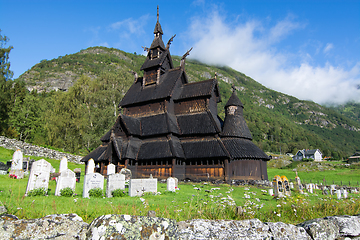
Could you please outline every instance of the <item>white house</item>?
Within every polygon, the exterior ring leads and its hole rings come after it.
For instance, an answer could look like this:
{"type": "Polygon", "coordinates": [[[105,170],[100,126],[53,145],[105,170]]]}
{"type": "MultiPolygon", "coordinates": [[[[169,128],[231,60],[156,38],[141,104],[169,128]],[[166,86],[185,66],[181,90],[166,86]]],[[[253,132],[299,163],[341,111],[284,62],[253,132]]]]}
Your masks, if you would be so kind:
{"type": "Polygon", "coordinates": [[[300,161],[304,159],[304,158],[307,159],[311,158],[315,160],[313,161],[322,161],[322,154],[320,150],[318,149],[308,150],[302,149],[304,150],[300,150],[294,155],[293,160],[294,161],[300,161]]]}

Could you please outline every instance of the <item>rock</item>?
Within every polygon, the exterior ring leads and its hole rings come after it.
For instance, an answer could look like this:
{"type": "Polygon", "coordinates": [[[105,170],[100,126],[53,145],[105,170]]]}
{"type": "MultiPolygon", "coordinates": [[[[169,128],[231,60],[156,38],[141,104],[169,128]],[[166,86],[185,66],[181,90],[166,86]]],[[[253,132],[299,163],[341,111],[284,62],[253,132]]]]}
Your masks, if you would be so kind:
{"type": "Polygon", "coordinates": [[[148,211],[147,216],[150,217],[156,217],[156,212],[154,211],[150,211],[152,210],[148,211]]]}
{"type": "Polygon", "coordinates": [[[334,221],[329,220],[321,218],[317,218],[319,219],[315,219],[304,222],[297,225],[298,226],[303,227],[307,232],[314,240],[331,239],[335,239],[339,237],[339,226],[336,225],[334,221]]]}
{"type": "Polygon", "coordinates": [[[176,235],[177,231],[176,220],[162,218],[152,217],[139,216],[121,215],[105,215],[97,218],[91,223],[88,229],[88,233],[86,235],[87,239],[121,239],[125,240],[134,239],[169,239],[178,239],[176,235]]]}
{"type": "Polygon", "coordinates": [[[84,222],[78,215],[74,214],[55,214],[53,215],[49,215],[42,218],[26,220],[27,219],[19,220],[13,219],[9,217],[4,218],[3,215],[0,220],[0,239],[63,239],[67,240],[74,239],[85,239],[85,236],[88,224],[84,222]]]}
{"type": "Polygon", "coordinates": [[[179,222],[178,225],[179,229],[178,230],[180,239],[185,239],[189,240],[194,239],[248,239],[271,239],[272,235],[269,231],[269,226],[263,223],[259,219],[254,219],[238,221],[230,220],[211,220],[195,219],[179,222]]]}
{"type": "Polygon", "coordinates": [[[300,239],[307,240],[312,240],[311,236],[309,235],[303,227],[299,227],[291,224],[288,224],[280,222],[272,223],[274,222],[267,222],[266,224],[268,225],[272,234],[273,239],[280,239],[284,240],[287,239],[291,239],[302,240],[300,239]]]}
{"type": "Polygon", "coordinates": [[[0,215],[7,212],[7,209],[6,208],[0,200],[0,215]]]}
{"type": "Polygon", "coordinates": [[[354,236],[360,237],[360,217],[359,215],[355,216],[341,215],[343,216],[335,216],[327,217],[323,218],[326,219],[334,221],[336,225],[338,225],[340,229],[339,230],[340,235],[343,237],[356,237],[354,236]]]}
{"type": "Polygon", "coordinates": [[[65,157],[71,162],[80,163],[78,164],[82,164],[84,163],[79,161],[83,158],[80,156],[78,156],[49,149],[30,144],[25,142],[19,141],[15,139],[10,139],[3,136],[0,136],[0,146],[9,149],[15,150],[20,149],[23,153],[25,155],[35,156],[42,157],[47,157],[53,159],[57,159],[59,160],[65,157]]]}

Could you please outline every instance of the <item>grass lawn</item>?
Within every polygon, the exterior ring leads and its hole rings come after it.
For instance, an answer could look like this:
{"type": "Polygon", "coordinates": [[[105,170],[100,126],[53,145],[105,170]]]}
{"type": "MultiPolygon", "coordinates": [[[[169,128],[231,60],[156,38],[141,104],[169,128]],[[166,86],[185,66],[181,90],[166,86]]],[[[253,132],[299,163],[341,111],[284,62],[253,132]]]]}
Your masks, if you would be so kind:
{"type": "MultiPolygon", "coordinates": [[[[318,217],[343,214],[354,215],[360,213],[360,203],[359,194],[350,194],[348,199],[337,200],[335,196],[323,196],[319,190],[315,190],[314,194],[303,195],[293,191],[291,197],[280,199],[275,199],[267,193],[267,188],[259,188],[251,186],[231,186],[227,184],[215,185],[208,183],[201,183],[179,182],[179,189],[176,193],[166,191],[166,183],[158,183],[158,191],[162,194],[156,195],[145,194],[141,197],[95,198],[82,198],[83,175],[80,182],[76,184],[75,197],[62,197],[54,196],[56,181],[50,181],[49,186],[51,190],[48,196],[25,197],[24,195],[28,179],[10,179],[8,175],[0,175],[0,200],[6,207],[9,213],[25,219],[37,218],[56,213],[76,213],[85,221],[89,223],[98,216],[108,214],[146,215],[149,210],[154,210],[158,217],[172,218],[178,221],[190,219],[242,219],[257,218],[264,222],[269,221],[273,222],[280,221],[294,224],[318,217]],[[242,210],[241,214],[236,213],[236,206],[241,206],[242,210]]],[[[325,178],[329,181],[334,177],[341,176],[348,181],[360,181],[358,169],[338,169],[334,171],[322,172],[299,172],[299,176],[303,179],[316,181],[325,178]]],[[[288,169],[268,169],[269,180],[275,175],[285,175],[290,179],[294,179],[295,173],[288,169]]],[[[5,162],[11,158],[13,151],[0,148],[0,161],[5,162]]],[[[68,168],[72,169],[80,167],[84,173],[84,166],[68,162],[68,168]]],[[[60,161],[47,159],[58,171],[60,161]]],[[[37,160],[42,158],[30,157],[37,160]]]]}

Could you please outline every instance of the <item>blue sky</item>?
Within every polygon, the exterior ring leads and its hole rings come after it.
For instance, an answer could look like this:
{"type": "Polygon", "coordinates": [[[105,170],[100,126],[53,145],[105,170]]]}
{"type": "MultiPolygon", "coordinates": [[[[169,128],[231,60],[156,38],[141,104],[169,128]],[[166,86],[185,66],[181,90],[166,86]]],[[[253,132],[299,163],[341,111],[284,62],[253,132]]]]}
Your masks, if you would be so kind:
{"type": "Polygon", "coordinates": [[[14,47],[10,55],[11,68],[16,78],[37,63],[44,59],[51,59],[74,53],[92,46],[104,46],[117,48],[130,53],[143,53],[141,46],[149,46],[153,38],[153,31],[156,21],[156,6],[160,7],[160,21],[164,34],[163,38],[165,43],[172,35],[177,34],[170,48],[172,55],[182,55],[193,46],[189,58],[194,58],[206,63],[229,66],[251,77],[267,87],[277,91],[292,95],[302,100],[312,100],[318,103],[343,103],[350,100],[360,102],[360,0],[325,1],[315,0],[301,0],[273,1],[268,0],[210,1],[205,0],[181,1],[103,1],[11,0],[0,0],[1,15],[0,20],[1,33],[10,38],[9,44],[14,47]]]}

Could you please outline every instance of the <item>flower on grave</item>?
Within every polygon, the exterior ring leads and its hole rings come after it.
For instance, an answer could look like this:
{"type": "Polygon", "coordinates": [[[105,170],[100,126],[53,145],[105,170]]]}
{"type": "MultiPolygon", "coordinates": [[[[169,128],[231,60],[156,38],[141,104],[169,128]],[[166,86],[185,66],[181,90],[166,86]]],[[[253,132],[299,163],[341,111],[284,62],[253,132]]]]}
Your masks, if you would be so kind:
{"type": "Polygon", "coordinates": [[[50,180],[56,180],[56,177],[54,177],[50,180]]]}

